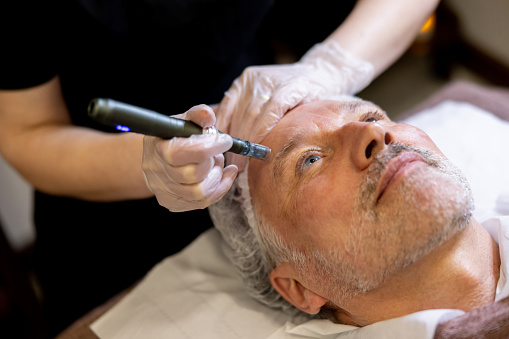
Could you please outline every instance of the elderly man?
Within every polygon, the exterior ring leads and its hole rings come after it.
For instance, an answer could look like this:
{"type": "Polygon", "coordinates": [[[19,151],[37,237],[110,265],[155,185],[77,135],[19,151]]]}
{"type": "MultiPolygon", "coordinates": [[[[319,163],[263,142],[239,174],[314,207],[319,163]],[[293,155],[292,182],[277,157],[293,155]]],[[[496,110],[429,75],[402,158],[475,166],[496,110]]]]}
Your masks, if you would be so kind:
{"type": "Polygon", "coordinates": [[[262,143],[272,148],[272,159],[267,162],[251,160],[248,168],[237,180],[237,186],[225,199],[210,208],[213,219],[232,249],[231,256],[251,294],[268,305],[291,311],[297,309],[311,315],[319,313],[339,323],[362,326],[428,309],[457,309],[469,311],[494,302],[500,273],[500,257],[497,244],[486,230],[472,217],[473,203],[469,186],[462,174],[447,160],[429,137],[422,131],[409,125],[392,122],[380,108],[373,104],[356,98],[345,97],[338,100],[309,102],[293,109],[272,129],[262,143]]]}

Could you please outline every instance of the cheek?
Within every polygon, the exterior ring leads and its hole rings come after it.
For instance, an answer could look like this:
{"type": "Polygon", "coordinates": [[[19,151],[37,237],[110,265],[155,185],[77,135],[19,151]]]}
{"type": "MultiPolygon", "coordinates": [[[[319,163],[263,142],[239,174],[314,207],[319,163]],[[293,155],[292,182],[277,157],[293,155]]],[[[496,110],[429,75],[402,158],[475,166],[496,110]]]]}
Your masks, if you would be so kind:
{"type": "Polygon", "coordinates": [[[393,133],[394,141],[414,146],[420,148],[430,150],[440,154],[443,154],[427,134],[423,131],[416,127],[410,125],[404,124],[397,124],[391,128],[391,132],[393,133]]]}
{"type": "Polygon", "coordinates": [[[341,241],[342,235],[346,234],[347,228],[352,218],[353,203],[354,199],[352,198],[356,192],[356,186],[353,180],[346,180],[338,175],[321,175],[302,186],[296,193],[296,198],[294,208],[295,214],[293,221],[294,225],[298,225],[298,232],[302,237],[306,243],[319,247],[328,243],[341,241]]]}

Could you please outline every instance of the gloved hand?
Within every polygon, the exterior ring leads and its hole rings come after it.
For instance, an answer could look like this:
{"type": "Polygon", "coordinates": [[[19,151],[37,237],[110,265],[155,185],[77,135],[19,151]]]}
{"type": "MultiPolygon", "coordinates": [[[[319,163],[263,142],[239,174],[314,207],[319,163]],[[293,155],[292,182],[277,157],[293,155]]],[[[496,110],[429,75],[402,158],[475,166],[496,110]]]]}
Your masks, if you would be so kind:
{"type": "MultiPolygon", "coordinates": [[[[314,46],[302,57],[300,61],[292,64],[261,66],[246,68],[240,77],[236,79],[221,102],[217,112],[217,128],[231,136],[257,143],[261,142],[266,135],[283,116],[287,112],[299,104],[316,99],[326,99],[343,94],[354,94],[361,90],[371,82],[374,72],[373,66],[368,62],[354,58],[341,48],[338,44],[331,40],[314,46]]],[[[234,163],[238,165],[240,172],[244,169],[247,158],[229,153],[227,157],[227,163],[234,163]]]]}
{"type": "MultiPolygon", "coordinates": [[[[196,209],[203,209],[218,201],[230,188],[238,172],[237,166],[233,165],[224,168],[224,157],[222,153],[227,151],[232,145],[232,139],[229,135],[221,134],[213,135],[194,135],[188,138],[174,138],[167,140],[149,136],[144,136],[142,167],[148,187],[155,195],[159,204],[174,212],[186,211],[196,209]]],[[[192,121],[204,128],[215,126],[215,114],[209,106],[199,105],[192,108],[185,113],[174,117],[192,121]]]]}

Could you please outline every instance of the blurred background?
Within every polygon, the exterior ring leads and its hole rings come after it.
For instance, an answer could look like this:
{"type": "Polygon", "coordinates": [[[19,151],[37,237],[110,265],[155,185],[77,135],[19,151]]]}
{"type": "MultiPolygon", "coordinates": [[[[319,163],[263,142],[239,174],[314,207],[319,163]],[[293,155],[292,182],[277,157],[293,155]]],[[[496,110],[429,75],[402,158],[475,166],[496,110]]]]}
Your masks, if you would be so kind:
{"type": "MultiPolygon", "coordinates": [[[[455,80],[463,80],[488,85],[509,87],[509,6],[508,0],[444,0],[412,46],[401,59],[358,95],[363,98],[374,102],[386,110],[393,119],[420,102],[449,82],[455,80]]],[[[43,338],[44,323],[39,311],[43,296],[37,285],[37,277],[31,272],[31,261],[32,247],[36,236],[32,222],[32,188],[7,164],[0,157],[0,338],[43,338]]],[[[283,61],[292,55],[281,55],[283,61]]]]}
{"type": "Polygon", "coordinates": [[[504,0],[443,0],[435,14],[422,29],[419,36],[405,55],[387,71],[378,78],[358,96],[373,101],[387,111],[390,116],[394,118],[417,104],[448,82],[456,80],[496,86],[509,86],[509,23],[505,18],[509,13],[509,2],[504,0]]]}

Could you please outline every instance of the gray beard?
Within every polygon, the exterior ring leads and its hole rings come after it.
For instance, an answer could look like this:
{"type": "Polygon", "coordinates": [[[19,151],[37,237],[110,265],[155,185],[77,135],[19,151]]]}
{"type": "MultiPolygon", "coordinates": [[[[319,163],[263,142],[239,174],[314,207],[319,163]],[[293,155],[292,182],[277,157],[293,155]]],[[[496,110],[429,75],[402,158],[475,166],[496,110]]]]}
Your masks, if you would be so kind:
{"type": "Polygon", "coordinates": [[[474,206],[470,186],[461,171],[443,156],[411,146],[402,144],[389,144],[387,149],[376,156],[368,171],[366,178],[360,185],[354,209],[355,220],[350,230],[344,250],[330,249],[328,253],[315,251],[312,256],[317,271],[313,273],[331,283],[327,285],[330,292],[344,302],[354,295],[368,292],[378,287],[389,277],[419,260],[464,228],[472,218],[474,206]],[[415,169],[414,173],[393,189],[389,203],[378,203],[375,195],[376,187],[388,162],[402,152],[414,152],[422,156],[428,167],[415,169]]]}

